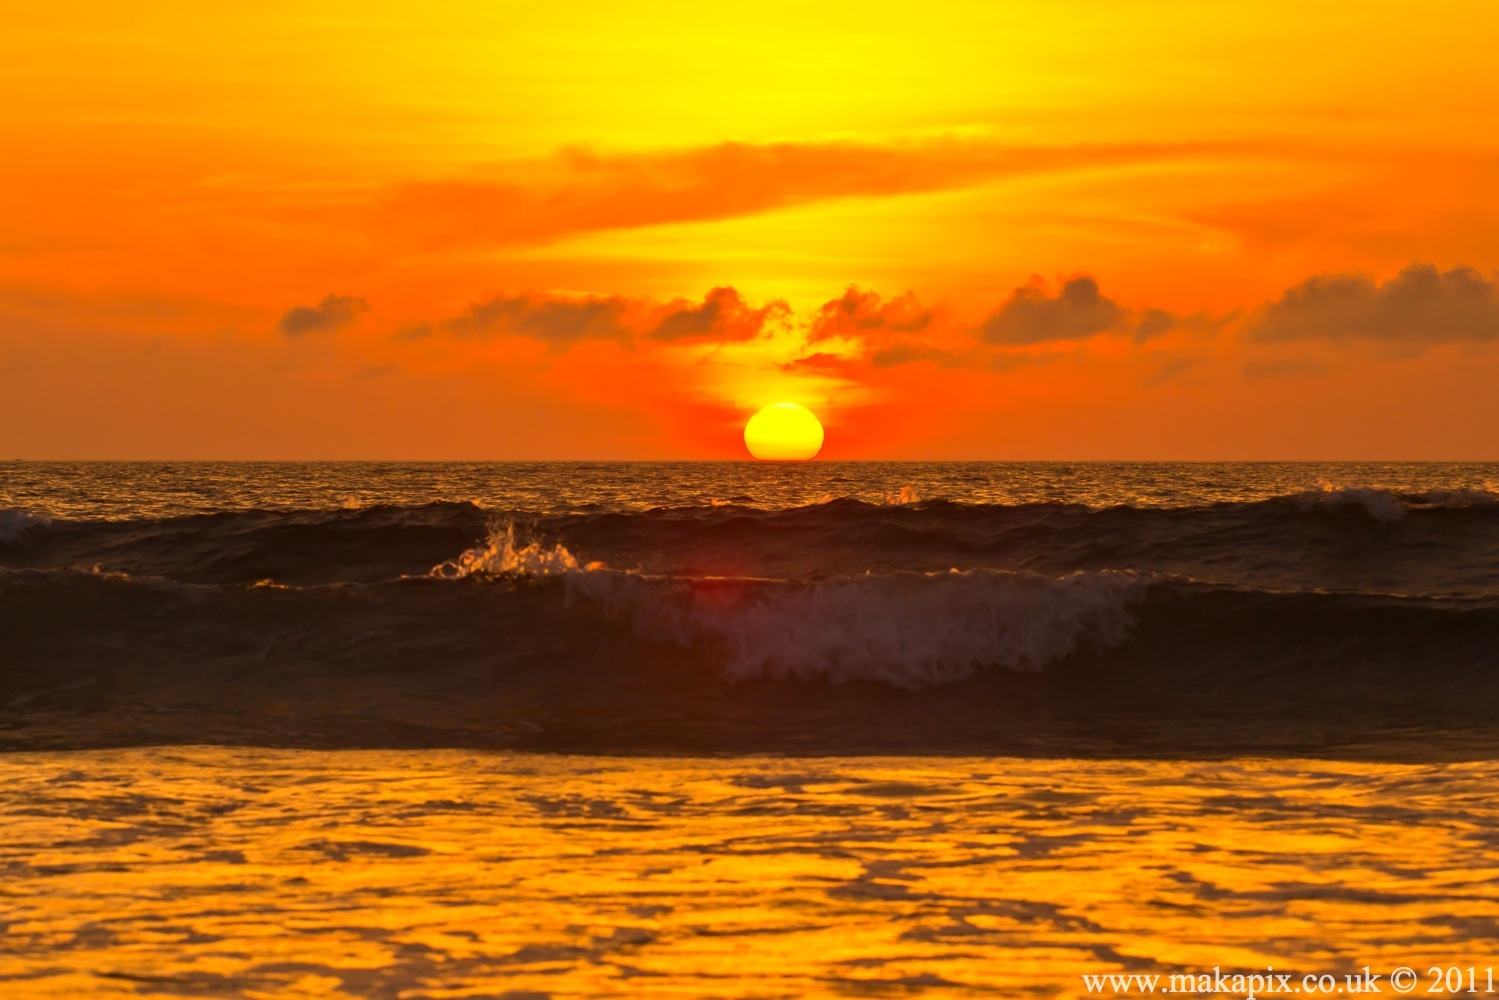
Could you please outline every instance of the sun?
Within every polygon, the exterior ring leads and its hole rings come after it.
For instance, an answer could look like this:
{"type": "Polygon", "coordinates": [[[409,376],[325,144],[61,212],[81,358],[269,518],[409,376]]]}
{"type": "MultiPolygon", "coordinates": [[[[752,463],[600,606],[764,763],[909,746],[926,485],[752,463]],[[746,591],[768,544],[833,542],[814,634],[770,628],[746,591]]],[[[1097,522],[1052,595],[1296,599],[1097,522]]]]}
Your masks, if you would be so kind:
{"type": "Polygon", "coordinates": [[[813,458],[820,452],[824,441],[824,430],[817,418],[807,409],[797,404],[781,402],[769,405],[758,411],[747,423],[744,430],[745,445],[753,457],[760,460],[805,460],[813,458]]]}

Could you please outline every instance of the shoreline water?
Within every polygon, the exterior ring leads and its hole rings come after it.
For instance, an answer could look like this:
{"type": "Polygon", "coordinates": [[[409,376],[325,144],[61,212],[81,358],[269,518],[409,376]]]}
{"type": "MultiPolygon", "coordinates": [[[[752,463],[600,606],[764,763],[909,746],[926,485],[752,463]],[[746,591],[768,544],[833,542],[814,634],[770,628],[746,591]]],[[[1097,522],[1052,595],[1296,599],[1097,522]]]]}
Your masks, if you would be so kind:
{"type": "Polygon", "coordinates": [[[177,748],[0,756],[0,864],[7,873],[0,983],[9,996],[583,997],[1088,994],[1083,975],[1196,973],[1218,968],[1316,975],[1484,963],[1499,905],[1488,885],[1499,866],[1492,795],[1498,764],[1384,765],[1321,761],[1045,761],[1004,758],[634,758],[441,751],[326,752],[177,748]]]}

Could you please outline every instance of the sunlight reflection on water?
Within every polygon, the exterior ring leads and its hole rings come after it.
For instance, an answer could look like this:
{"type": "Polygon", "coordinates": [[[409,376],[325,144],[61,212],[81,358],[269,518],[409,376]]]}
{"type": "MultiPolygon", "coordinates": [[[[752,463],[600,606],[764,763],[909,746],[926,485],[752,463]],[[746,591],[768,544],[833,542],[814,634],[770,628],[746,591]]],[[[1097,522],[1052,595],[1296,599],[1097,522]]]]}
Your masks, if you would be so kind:
{"type": "Polygon", "coordinates": [[[910,758],[625,759],[432,751],[291,751],[194,748],[11,754],[0,757],[1,990],[7,997],[482,997],[1080,994],[1079,973],[1224,967],[1324,971],[1473,963],[1499,927],[1497,764],[1391,765],[1295,761],[1174,762],[910,758]]]}

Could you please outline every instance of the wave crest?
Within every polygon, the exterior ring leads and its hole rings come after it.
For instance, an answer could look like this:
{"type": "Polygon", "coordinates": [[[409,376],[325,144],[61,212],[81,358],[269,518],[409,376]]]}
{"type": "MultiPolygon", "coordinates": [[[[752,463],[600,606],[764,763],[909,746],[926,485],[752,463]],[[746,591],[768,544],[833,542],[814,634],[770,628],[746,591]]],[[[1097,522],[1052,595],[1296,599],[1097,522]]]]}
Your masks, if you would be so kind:
{"type": "Polygon", "coordinates": [[[21,545],[28,542],[33,533],[38,532],[51,523],[49,517],[21,508],[0,508],[0,545],[21,545]]]}
{"type": "Polygon", "coordinates": [[[582,564],[565,546],[558,544],[548,547],[537,541],[518,542],[514,523],[492,524],[483,544],[467,550],[455,559],[447,560],[432,568],[428,575],[441,579],[520,577],[532,578],[556,576],[603,567],[600,563],[582,564]]]}
{"type": "Polygon", "coordinates": [[[1110,647],[1126,639],[1134,621],[1129,607],[1145,588],[1140,577],[1122,572],[1077,573],[1055,578],[1033,573],[980,570],[843,577],[811,581],[653,577],[598,568],[567,574],[568,600],[594,603],[612,617],[629,622],[643,639],[708,649],[730,680],[769,677],[825,678],[833,682],[880,681],[912,689],[961,680],[978,669],[992,666],[1036,672],[1076,651],[1084,642],[1110,647]]]}
{"type": "Polygon", "coordinates": [[[1033,572],[983,569],[934,573],[907,572],[802,580],[654,575],[581,561],[563,545],[518,541],[514,524],[494,525],[485,543],[433,568],[430,575],[443,579],[562,579],[567,606],[593,606],[648,641],[707,650],[727,678],[824,678],[834,682],[879,681],[913,689],[961,680],[984,666],[1036,672],[1090,643],[1106,648],[1124,641],[1134,624],[1130,606],[1143,595],[1147,580],[1128,571],[1077,572],[1056,578],[1033,572]]]}
{"type": "Polygon", "coordinates": [[[1293,495],[1291,499],[1303,510],[1322,508],[1336,510],[1352,506],[1359,507],[1376,520],[1387,523],[1399,522],[1412,510],[1446,509],[1451,510],[1499,505],[1499,493],[1489,488],[1477,488],[1407,492],[1381,487],[1340,487],[1324,480],[1316,490],[1293,495]]]}

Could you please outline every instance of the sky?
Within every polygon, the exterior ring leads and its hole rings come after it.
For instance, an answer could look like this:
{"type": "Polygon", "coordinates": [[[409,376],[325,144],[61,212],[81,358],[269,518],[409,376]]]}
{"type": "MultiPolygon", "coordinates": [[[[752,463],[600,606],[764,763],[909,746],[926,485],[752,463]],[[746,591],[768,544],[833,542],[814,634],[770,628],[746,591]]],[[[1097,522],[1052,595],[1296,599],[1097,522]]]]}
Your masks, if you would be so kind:
{"type": "Polygon", "coordinates": [[[39,459],[496,459],[745,458],[742,426],[763,405],[794,401],[826,425],[825,459],[1499,459],[1499,72],[1499,7],[1484,2],[1006,2],[509,3],[71,2],[7,6],[0,48],[0,440],[0,457],[39,459]]]}

